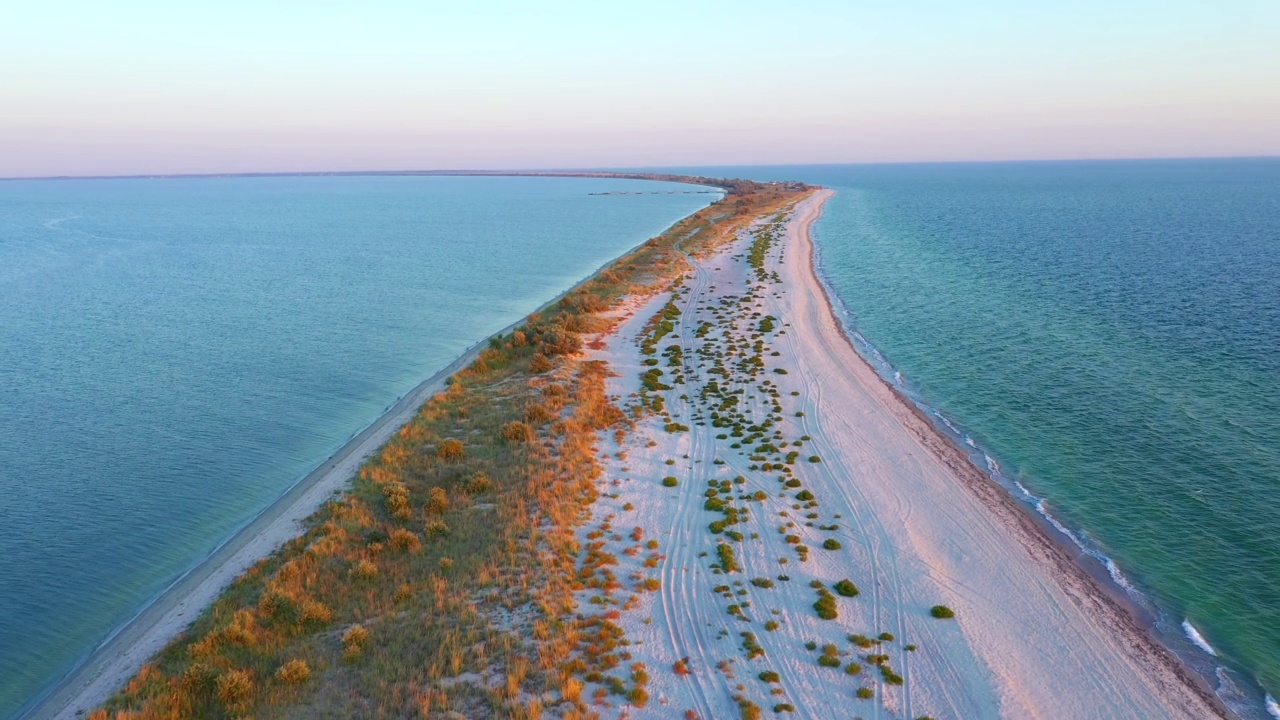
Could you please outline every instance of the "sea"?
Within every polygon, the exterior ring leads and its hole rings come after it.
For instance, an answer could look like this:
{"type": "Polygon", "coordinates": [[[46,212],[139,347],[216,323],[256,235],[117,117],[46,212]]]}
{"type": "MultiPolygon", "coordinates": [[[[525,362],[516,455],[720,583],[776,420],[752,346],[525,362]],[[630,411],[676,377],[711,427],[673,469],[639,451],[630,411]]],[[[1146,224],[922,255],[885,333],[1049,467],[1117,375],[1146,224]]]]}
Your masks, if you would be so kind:
{"type": "Polygon", "coordinates": [[[712,188],[631,180],[509,177],[316,176],[21,180],[0,181],[0,718],[16,717],[166,588],[409,391],[473,345],[534,310],[614,258],[720,197],[712,188]]]}
{"type": "Polygon", "coordinates": [[[1280,159],[1183,160],[935,164],[698,169],[766,180],[801,180],[837,190],[814,229],[819,268],[857,349],[1032,512],[1040,513],[1063,542],[1106,568],[1102,577],[1132,599],[1162,638],[1244,718],[1280,717],[1280,562],[1280,159]]]}

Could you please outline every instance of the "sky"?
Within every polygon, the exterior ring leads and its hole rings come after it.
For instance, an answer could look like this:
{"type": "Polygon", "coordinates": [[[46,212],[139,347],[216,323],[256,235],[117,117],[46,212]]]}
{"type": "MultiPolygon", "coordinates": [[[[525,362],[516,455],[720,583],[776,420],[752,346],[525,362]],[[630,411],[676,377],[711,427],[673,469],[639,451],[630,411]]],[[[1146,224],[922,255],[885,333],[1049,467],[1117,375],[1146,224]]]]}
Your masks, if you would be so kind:
{"type": "Polygon", "coordinates": [[[774,0],[524,1],[377,1],[70,2],[0,0],[0,177],[25,176],[432,169],[493,169],[1280,155],[1280,0],[1113,2],[774,0]]]}

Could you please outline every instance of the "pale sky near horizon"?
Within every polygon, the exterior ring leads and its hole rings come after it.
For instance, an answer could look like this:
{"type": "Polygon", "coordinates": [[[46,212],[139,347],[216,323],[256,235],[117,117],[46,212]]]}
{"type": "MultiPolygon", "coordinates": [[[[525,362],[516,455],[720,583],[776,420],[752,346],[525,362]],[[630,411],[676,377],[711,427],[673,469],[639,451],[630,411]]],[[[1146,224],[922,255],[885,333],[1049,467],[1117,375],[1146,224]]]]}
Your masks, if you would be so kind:
{"type": "Polygon", "coordinates": [[[8,0],[0,13],[0,177],[148,173],[644,166],[1084,158],[1280,155],[1280,0],[1044,3],[1009,0],[954,2],[686,0],[682,2],[282,2],[229,0],[204,5],[136,0],[21,3],[8,0]]]}

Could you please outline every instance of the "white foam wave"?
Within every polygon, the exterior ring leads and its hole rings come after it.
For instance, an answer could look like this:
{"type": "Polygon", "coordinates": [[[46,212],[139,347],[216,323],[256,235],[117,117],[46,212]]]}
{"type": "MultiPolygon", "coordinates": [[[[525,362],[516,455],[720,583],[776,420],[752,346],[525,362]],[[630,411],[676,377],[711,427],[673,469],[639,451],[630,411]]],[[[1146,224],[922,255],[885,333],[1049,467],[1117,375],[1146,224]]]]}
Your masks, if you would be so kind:
{"type": "Polygon", "coordinates": [[[1044,499],[1039,499],[1035,505],[1037,512],[1044,518],[1057,530],[1065,536],[1082,551],[1095,557],[1100,557],[1096,553],[1089,549],[1079,537],[1064,525],[1048,511],[1047,504],[1044,499]]]}
{"type": "Polygon", "coordinates": [[[1280,720],[1280,704],[1270,694],[1266,694],[1265,697],[1266,709],[1271,716],[1280,720]]]}
{"type": "Polygon", "coordinates": [[[998,463],[988,454],[984,453],[984,459],[989,471],[996,475],[1001,475],[1001,469],[998,463]]]}
{"type": "Polygon", "coordinates": [[[1129,591],[1135,590],[1116,563],[1111,558],[1103,555],[1103,562],[1109,574],[1115,583],[1121,587],[1129,591]]]}
{"type": "Polygon", "coordinates": [[[1040,500],[1036,496],[1031,493],[1027,488],[1018,481],[1015,480],[1013,483],[1016,488],[1020,491],[1027,500],[1040,500]]]}
{"type": "Polygon", "coordinates": [[[970,436],[966,435],[963,441],[968,445],[976,449],[977,446],[974,440],[970,436]]]}
{"type": "Polygon", "coordinates": [[[1187,619],[1183,619],[1182,626],[1184,633],[1191,642],[1210,655],[1216,657],[1217,653],[1214,649],[1192,624],[1187,619]]]}
{"type": "Polygon", "coordinates": [[[940,413],[937,413],[937,416],[946,427],[951,430],[954,434],[959,435],[961,434],[960,430],[945,416],[940,413]]]}

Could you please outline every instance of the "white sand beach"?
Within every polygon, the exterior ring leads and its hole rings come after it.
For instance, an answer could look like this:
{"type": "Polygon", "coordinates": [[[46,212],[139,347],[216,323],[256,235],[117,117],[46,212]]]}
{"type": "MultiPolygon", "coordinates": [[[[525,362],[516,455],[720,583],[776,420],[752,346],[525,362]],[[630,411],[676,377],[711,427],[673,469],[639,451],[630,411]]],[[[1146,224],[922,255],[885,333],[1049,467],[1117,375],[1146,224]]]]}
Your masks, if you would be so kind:
{"type": "Polygon", "coordinates": [[[651,702],[643,711],[618,703],[604,716],[736,718],[744,701],[801,718],[1207,718],[1223,716],[1212,695],[997,487],[875,374],[844,336],[814,270],[809,230],[831,192],[821,189],[797,206],[757,275],[746,259],[752,239],[747,235],[710,257],[700,258],[675,297],[681,312],[673,331],[656,344],[661,354],[646,356],[639,350],[646,324],[672,296],[665,293],[637,306],[595,354],[617,372],[608,389],[624,407],[636,405],[641,373],[655,366],[672,388],[660,392],[671,421],[689,426],[689,432],[664,430],[665,417],[649,414],[619,446],[612,437],[601,437],[601,449],[609,453],[593,518],[582,530],[584,542],[607,521],[606,550],[618,555],[617,577],[652,576],[655,559],[661,590],[637,595],[615,621],[626,630],[631,658],[649,668],[651,702]],[[761,437],[735,450],[728,426],[714,427],[710,411],[739,389],[732,406],[761,437]],[[714,535],[708,524],[726,516],[703,508],[710,494],[742,509],[741,521],[714,535]],[[821,620],[813,606],[822,591],[833,595],[838,618],[821,620]],[[623,538],[633,527],[661,543],[656,555],[623,538]],[[736,571],[714,569],[721,543],[736,553],[736,571]],[[848,578],[861,592],[854,598],[831,593],[836,582],[848,578]],[[780,476],[781,463],[760,462],[791,451],[799,454],[780,476]],[[753,376],[741,362],[754,352],[765,366],[753,376]],[[934,604],[954,609],[954,620],[931,617],[934,604]],[[730,372],[712,375],[716,352],[730,372]],[[689,674],[669,672],[685,657],[689,674]],[[776,318],[772,332],[758,325],[769,315],[776,318]],[[778,450],[753,448],[759,442],[780,443],[778,450]],[[857,689],[866,687],[875,697],[859,700],[857,689]],[[674,361],[667,348],[674,343],[682,350],[674,361]],[[807,546],[807,561],[799,560],[798,545],[807,546]]]}

